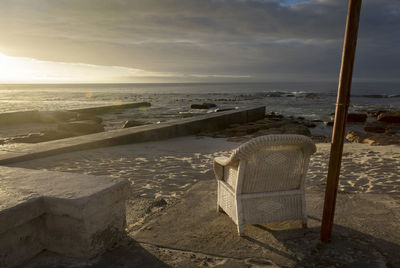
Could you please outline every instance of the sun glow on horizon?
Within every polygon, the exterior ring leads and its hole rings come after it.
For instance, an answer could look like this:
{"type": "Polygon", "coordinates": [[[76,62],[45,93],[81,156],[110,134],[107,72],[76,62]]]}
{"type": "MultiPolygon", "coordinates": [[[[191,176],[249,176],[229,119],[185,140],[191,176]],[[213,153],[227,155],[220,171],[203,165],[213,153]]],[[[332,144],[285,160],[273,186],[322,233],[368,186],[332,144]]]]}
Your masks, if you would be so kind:
{"type": "Polygon", "coordinates": [[[251,75],[225,74],[210,74],[159,72],[148,71],[140,69],[118,66],[113,66],[97,65],[82,63],[46,61],[25,57],[8,56],[0,52],[0,84],[49,83],[140,83],[167,82],[186,81],[195,81],[203,79],[247,79],[252,77],[251,75]]]}
{"type": "Polygon", "coordinates": [[[168,73],[149,72],[144,70],[117,66],[106,66],[78,63],[55,62],[51,61],[43,61],[31,58],[8,56],[0,52],[0,83],[75,83],[80,82],[84,83],[97,82],[116,82],[120,81],[124,82],[128,81],[133,82],[137,79],[141,78],[162,77],[170,77],[174,75],[168,73]]]}

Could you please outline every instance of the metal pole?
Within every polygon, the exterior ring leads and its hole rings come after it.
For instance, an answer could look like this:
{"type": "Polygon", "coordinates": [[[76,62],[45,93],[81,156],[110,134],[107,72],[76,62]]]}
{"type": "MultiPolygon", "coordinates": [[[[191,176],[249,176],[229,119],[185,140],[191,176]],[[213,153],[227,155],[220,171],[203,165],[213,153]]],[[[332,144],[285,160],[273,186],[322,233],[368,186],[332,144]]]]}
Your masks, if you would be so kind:
{"type": "Polygon", "coordinates": [[[362,0],[349,0],[346,28],[343,49],[341,67],[339,80],[337,102],[336,107],[335,118],[332,137],[330,158],[329,165],[326,190],[320,237],[322,242],[326,242],[330,240],[332,231],[334,217],[338,183],[339,179],[345,132],[348,109],[350,101],[350,95],[353,69],[357,39],[359,19],[362,0]]]}

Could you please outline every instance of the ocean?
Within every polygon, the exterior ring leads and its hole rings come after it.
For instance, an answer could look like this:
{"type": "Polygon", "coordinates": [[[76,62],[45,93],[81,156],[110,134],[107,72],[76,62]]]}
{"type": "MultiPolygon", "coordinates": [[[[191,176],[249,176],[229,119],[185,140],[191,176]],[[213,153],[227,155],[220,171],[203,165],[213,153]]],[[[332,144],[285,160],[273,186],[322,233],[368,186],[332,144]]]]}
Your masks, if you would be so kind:
{"type": "MultiPolygon", "coordinates": [[[[0,85],[0,113],[33,110],[65,110],[145,101],[151,103],[151,107],[146,109],[137,109],[136,114],[130,115],[134,119],[142,119],[151,123],[189,116],[199,113],[211,112],[214,110],[190,110],[190,104],[207,102],[217,104],[218,108],[232,108],[259,105],[266,105],[267,112],[272,111],[289,116],[304,117],[308,119],[315,119],[328,120],[335,107],[337,86],[337,82],[319,82],[281,83],[276,82],[272,83],[187,83],[145,84],[48,84],[0,85]]],[[[400,110],[400,83],[359,83],[355,82],[352,86],[352,92],[350,112],[363,112],[369,110],[400,110]]]]}

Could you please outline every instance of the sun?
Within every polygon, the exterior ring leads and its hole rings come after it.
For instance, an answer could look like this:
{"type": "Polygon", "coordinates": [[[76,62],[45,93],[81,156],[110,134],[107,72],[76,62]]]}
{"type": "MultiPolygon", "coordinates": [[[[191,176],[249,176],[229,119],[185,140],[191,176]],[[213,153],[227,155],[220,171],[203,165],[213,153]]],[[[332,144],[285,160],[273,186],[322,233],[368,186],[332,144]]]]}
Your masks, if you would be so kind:
{"type": "Polygon", "coordinates": [[[8,56],[0,52],[0,82],[5,83],[19,83],[41,81],[46,80],[46,71],[41,64],[37,64],[40,63],[34,59],[18,57],[8,56]]]}

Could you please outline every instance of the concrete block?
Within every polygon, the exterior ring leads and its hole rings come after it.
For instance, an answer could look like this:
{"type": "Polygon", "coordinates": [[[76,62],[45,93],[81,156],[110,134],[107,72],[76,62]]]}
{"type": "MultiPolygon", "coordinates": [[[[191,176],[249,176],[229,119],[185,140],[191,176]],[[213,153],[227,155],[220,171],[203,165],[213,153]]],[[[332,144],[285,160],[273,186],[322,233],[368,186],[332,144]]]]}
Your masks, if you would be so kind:
{"type": "Polygon", "coordinates": [[[265,116],[265,107],[257,107],[259,108],[251,109],[247,110],[247,122],[250,122],[259,120],[264,118],[265,116]]]}
{"type": "Polygon", "coordinates": [[[32,257],[44,249],[68,256],[83,258],[90,258],[99,254],[119,240],[124,233],[126,224],[125,200],[128,193],[128,180],[67,173],[36,170],[29,170],[20,168],[0,167],[0,267],[7,267],[16,265],[32,257]]]}
{"type": "Polygon", "coordinates": [[[235,123],[244,123],[263,119],[265,115],[265,106],[260,107],[246,108],[202,115],[194,117],[168,121],[158,124],[153,124],[98,133],[52,141],[26,145],[18,146],[6,153],[0,153],[0,164],[6,164],[30,160],[68,152],[83,150],[102,147],[165,139],[182,136],[195,134],[206,130],[218,130],[235,123]]]}

